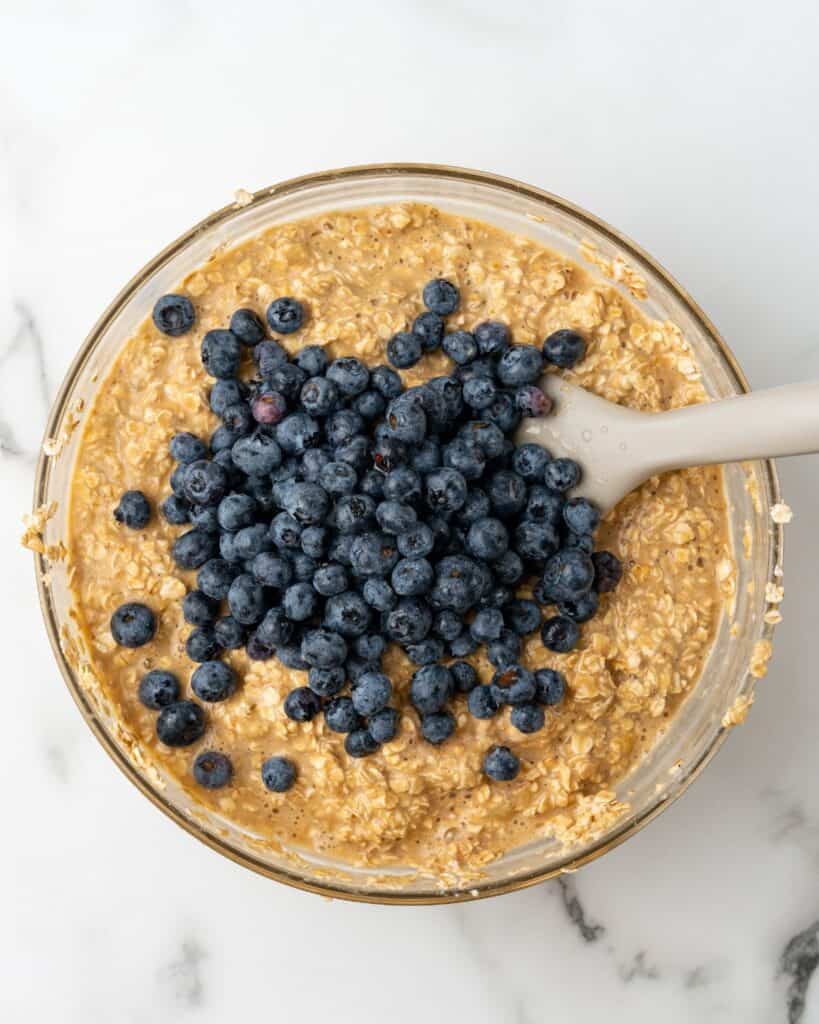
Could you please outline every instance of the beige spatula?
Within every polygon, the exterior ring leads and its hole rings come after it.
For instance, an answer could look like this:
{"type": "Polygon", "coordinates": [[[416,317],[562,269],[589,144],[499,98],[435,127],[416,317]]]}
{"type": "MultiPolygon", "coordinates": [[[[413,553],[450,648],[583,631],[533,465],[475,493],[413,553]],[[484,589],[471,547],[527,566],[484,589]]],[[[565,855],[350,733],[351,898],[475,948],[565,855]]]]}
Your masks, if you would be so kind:
{"type": "Polygon", "coordinates": [[[758,458],[787,456],[819,451],[819,382],[799,383],[660,413],[643,413],[622,407],[592,394],[552,373],[544,377],[540,385],[555,404],[549,416],[525,419],[517,431],[516,443],[536,442],[549,450],[554,457],[570,457],[580,463],[584,474],[580,484],[572,493],[590,498],[604,513],[651,476],[673,469],[758,458]]]}

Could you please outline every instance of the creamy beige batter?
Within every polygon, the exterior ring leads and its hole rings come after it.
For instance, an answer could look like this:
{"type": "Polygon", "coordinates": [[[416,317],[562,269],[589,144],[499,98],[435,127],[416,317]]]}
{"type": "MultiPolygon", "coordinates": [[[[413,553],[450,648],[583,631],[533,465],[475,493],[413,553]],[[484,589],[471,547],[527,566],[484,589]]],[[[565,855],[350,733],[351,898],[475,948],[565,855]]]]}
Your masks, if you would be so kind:
{"type": "MultiPolygon", "coordinates": [[[[250,663],[242,651],[225,655],[243,681],[233,698],[207,707],[208,733],[194,747],[169,751],[155,740],[155,716],[137,702],[137,681],[152,667],[172,669],[190,695],[181,598],[195,578],[173,564],[169,548],[178,531],[157,514],[143,532],[116,524],[111,513],[124,489],[142,489],[156,506],[170,492],[168,441],[180,429],[208,436],[218,423],[206,402],[210,383],[200,363],[199,345],[205,330],[227,326],[231,311],[244,305],[262,312],[277,295],[295,295],[309,307],[306,327],[283,341],[291,352],[304,345],[323,344],[331,357],[354,354],[372,365],[385,361],[386,342],[418,314],[423,283],[439,275],[457,282],[463,302],[447,326],[469,328],[489,317],[510,323],[517,343],[539,343],[555,328],[576,327],[588,340],[588,355],[571,377],[585,387],[634,408],[659,411],[706,398],[692,354],[675,325],[648,321],[615,289],[531,240],[419,204],[337,213],[279,226],[228,252],[217,253],[177,289],[191,296],[198,312],[195,330],[178,339],[164,337],[148,319],[123,348],[88,415],[73,477],[68,548],[76,611],[94,673],[118,712],[123,730],[158,768],[175,776],[204,804],[256,834],[367,865],[407,864],[438,872],[472,871],[522,842],[547,834],[574,842],[609,825],[624,810],[611,790],[652,744],[701,672],[733,580],[721,469],[693,469],[652,480],[621,503],[604,521],[597,542],[623,559],[625,575],[616,593],[603,596],[599,614],[583,628],[579,648],[565,656],[544,651],[537,633],[525,641],[523,661],[530,667],[553,666],[565,672],[569,690],[563,705],[548,709],[545,729],[527,737],[510,726],[508,708],[490,722],[472,719],[461,696],[455,702],[458,732],[439,748],[424,742],[406,693],[413,666],[393,647],[384,660],[404,712],[399,736],[367,760],[351,760],[343,750],[344,737],[325,729],[322,718],[300,725],[283,714],[283,697],[307,676],[272,661],[250,663]],[[160,627],[155,642],[134,651],[114,645],[108,619],[121,602],[140,600],[156,611],[160,627]],[[211,793],[195,787],[190,772],[197,751],[223,749],[234,761],[234,783],[211,793]],[[513,783],[491,783],[481,772],[482,755],[494,742],[509,745],[521,758],[521,773],[513,783]],[[286,795],[271,794],[261,785],[260,764],[272,754],[285,754],[298,765],[298,782],[286,795]]],[[[438,352],[402,374],[407,385],[450,371],[449,359],[438,352]]],[[[473,657],[483,682],[493,673],[485,658],[473,657]]]]}

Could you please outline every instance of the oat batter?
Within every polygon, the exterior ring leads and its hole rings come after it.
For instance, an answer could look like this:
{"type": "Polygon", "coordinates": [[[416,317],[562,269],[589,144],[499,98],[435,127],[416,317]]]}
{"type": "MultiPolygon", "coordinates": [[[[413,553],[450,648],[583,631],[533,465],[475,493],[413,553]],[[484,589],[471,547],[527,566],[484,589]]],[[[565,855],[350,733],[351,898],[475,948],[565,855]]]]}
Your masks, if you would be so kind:
{"type": "MultiPolygon", "coordinates": [[[[546,834],[571,842],[608,826],[623,810],[611,787],[634,767],[700,674],[733,580],[720,468],[686,470],[650,482],[622,502],[602,524],[596,546],[613,550],[624,562],[624,577],[616,593],[604,595],[576,650],[564,656],[545,651],[536,632],[525,641],[522,662],[530,668],[552,666],[565,672],[569,691],[563,704],[547,710],[546,727],[528,737],[509,725],[509,709],[485,722],[468,715],[463,696],[456,699],[457,732],[439,748],[422,741],[415,712],[404,710],[398,737],[364,762],[345,755],[342,735],[327,730],[321,717],[301,725],[283,715],[283,697],[307,676],[271,661],[250,663],[242,649],[224,655],[243,681],[233,698],[207,706],[208,732],[194,748],[163,748],[155,736],[155,716],[137,701],[138,679],[151,668],[170,668],[185,685],[195,667],[185,656],[181,598],[196,576],[176,569],[169,552],[178,531],[156,514],[145,531],[127,531],[111,515],[122,491],[141,488],[156,507],[169,490],[169,439],[183,429],[207,437],[219,423],[207,405],[211,380],[200,365],[199,344],[206,330],[227,326],[231,311],[243,305],[262,311],[278,295],[297,295],[310,309],[306,328],[282,341],[291,353],[300,345],[325,345],[331,358],[353,354],[371,365],[385,362],[385,344],[417,315],[422,284],[438,275],[458,282],[463,301],[447,326],[467,329],[491,317],[509,323],[516,343],[538,344],[556,328],[578,328],[588,341],[588,354],[570,376],[585,388],[637,409],[660,410],[701,401],[706,396],[689,349],[676,326],[648,321],[619,292],[529,239],[418,204],[336,213],[274,228],[228,252],[217,253],[178,289],[192,298],[198,315],[195,330],[178,340],[163,336],[148,319],[122,350],[88,415],[73,477],[68,545],[77,616],[95,674],[120,715],[123,727],[159,771],[174,774],[203,803],[255,834],[366,865],[406,864],[439,873],[475,870],[518,844],[546,834]],[[155,611],[160,625],[155,642],[135,651],[115,646],[108,626],[112,612],[125,601],[143,601],[155,611]],[[222,749],[234,762],[234,780],[226,789],[210,792],[194,787],[190,772],[197,751],[222,749]],[[492,784],[480,770],[483,754],[494,742],[512,747],[521,759],[521,773],[513,783],[492,784]],[[284,753],[299,766],[294,789],[279,796],[263,788],[259,768],[265,757],[284,753]]],[[[395,646],[383,660],[403,709],[413,666],[395,646]]],[[[438,351],[401,375],[408,385],[451,371],[451,362],[438,351]]],[[[494,670],[479,653],[470,659],[486,683],[494,670]]]]}

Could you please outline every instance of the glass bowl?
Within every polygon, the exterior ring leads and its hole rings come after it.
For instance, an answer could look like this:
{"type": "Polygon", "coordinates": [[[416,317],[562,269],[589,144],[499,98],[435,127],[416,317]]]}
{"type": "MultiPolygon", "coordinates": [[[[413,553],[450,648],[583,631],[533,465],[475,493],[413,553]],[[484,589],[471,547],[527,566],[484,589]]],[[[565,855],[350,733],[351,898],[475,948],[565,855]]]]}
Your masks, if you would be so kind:
{"type": "MultiPolygon", "coordinates": [[[[727,733],[722,718],[752,694],[755,678],[749,669],[771,637],[772,627],[764,622],[766,583],[781,574],[782,534],[770,517],[770,507],[780,499],[774,464],[762,461],[725,467],[725,480],[737,572],[734,620],[724,616],[704,673],[651,753],[615,789],[631,810],[597,839],[568,849],[544,838],[509,852],[468,885],[454,886],[403,869],[360,869],[304,853],[293,858],[274,853],[255,838],[205,811],[170,781],[134,762],[124,735],[103,695],[83,686],[68,654],[73,637],[65,564],[36,554],[37,581],[45,624],[60,670],[85,720],[121,770],[160,809],[191,834],[234,861],[278,881],[328,896],[373,902],[408,903],[454,902],[512,891],[579,867],[625,841],[680,795],[716,753],[727,733]]],[[[637,272],[647,283],[647,298],[636,303],[649,317],[676,322],[693,348],[710,395],[724,397],[747,391],[747,383],[730,350],[692,299],[651,257],[606,224],[564,200],[527,185],[485,173],[447,167],[408,164],[367,166],[310,175],[267,188],[212,214],[164,250],[129,282],[98,320],[69,369],[49,417],[46,438],[64,437],[64,447],[57,457],[40,457],[35,482],[34,508],[57,502],[57,512],[44,528],[47,545],[66,535],[66,498],[80,431],[72,429],[81,407],[88,408],[117,351],[150,312],[155,300],[205,261],[215,249],[232,246],[274,224],[337,209],[416,200],[528,236],[596,272],[582,256],[592,251],[580,244],[591,242],[600,257],[637,272]]]]}

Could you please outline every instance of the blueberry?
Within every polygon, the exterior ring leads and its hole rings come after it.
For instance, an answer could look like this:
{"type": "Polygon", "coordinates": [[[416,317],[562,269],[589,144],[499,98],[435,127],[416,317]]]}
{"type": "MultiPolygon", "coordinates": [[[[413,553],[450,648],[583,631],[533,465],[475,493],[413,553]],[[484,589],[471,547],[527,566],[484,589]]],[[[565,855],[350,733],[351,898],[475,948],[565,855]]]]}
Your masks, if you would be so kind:
{"type": "Polygon", "coordinates": [[[215,619],[218,609],[218,602],[207,596],[199,590],[192,590],[186,594],[182,604],[184,619],[193,626],[210,626],[215,619]]]}
{"type": "Polygon", "coordinates": [[[219,601],[227,597],[228,591],[237,573],[234,565],[220,558],[214,558],[208,560],[199,570],[197,576],[197,585],[200,591],[209,598],[219,601]]]}
{"type": "Polygon", "coordinates": [[[497,387],[489,378],[475,377],[465,382],[463,388],[463,399],[473,409],[479,411],[490,407],[497,397],[497,387]]]}
{"type": "Polygon", "coordinates": [[[306,632],[301,641],[301,655],[305,662],[312,667],[327,669],[343,666],[347,656],[347,645],[342,636],[328,629],[319,628],[306,632]]]}
{"type": "Polygon", "coordinates": [[[433,279],[425,285],[423,291],[423,300],[428,309],[442,316],[453,313],[459,307],[460,297],[458,290],[452,283],[445,279],[433,279]]]}
{"type": "Polygon", "coordinates": [[[564,499],[561,494],[543,485],[533,484],[529,490],[524,519],[546,523],[557,530],[563,521],[563,513],[564,499]]]}
{"type": "Polygon", "coordinates": [[[507,387],[517,387],[535,382],[541,375],[543,368],[543,358],[541,353],[536,347],[529,345],[522,345],[512,347],[504,351],[498,360],[497,369],[498,380],[507,387]]]}
{"type": "Polygon", "coordinates": [[[608,551],[594,552],[591,557],[595,573],[593,587],[599,593],[606,593],[614,590],[622,577],[623,569],[621,561],[612,553],[608,551]]]}
{"type": "Polygon", "coordinates": [[[448,710],[423,716],[421,723],[421,731],[424,738],[428,742],[435,745],[440,745],[454,733],[456,725],[453,715],[448,710]]]}
{"type": "Polygon", "coordinates": [[[348,464],[359,473],[363,472],[372,462],[372,443],[367,437],[359,436],[352,438],[349,442],[335,449],[334,456],[336,460],[344,462],[348,464]]]}
{"type": "Polygon", "coordinates": [[[182,525],[188,522],[190,517],[190,508],[186,500],[175,494],[171,494],[164,500],[160,506],[160,511],[167,522],[172,525],[182,525]]]}
{"type": "Polygon", "coordinates": [[[367,495],[357,494],[341,496],[336,502],[334,513],[335,527],[341,534],[362,533],[372,525],[372,519],[376,509],[375,501],[367,495]]]}
{"type": "Polygon", "coordinates": [[[319,483],[322,470],[331,462],[331,457],[324,449],[314,448],[306,451],[301,458],[301,475],[304,480],[313,483],[319,483]]]}
{"type": "Polygon", "coordinates": [[[241,356],[241,348],[239,340],[228,330],[217,330],[208,331],[203,339],[201,347],[201,359],[204,367],[210,376],[222,379],[236,378],[239,367],[241,356]]]}
{"type": "Polygon", "coordinates": [[[397,603],[397,596],[388,582],[382,579],[367,579],[364,584],[363,591],[363,597],[370,606],[381,612],[387,612],[393,609],[397,603]]]}
{"type": "Polygon", "coordinates": [[[318,594],[327,597],[343,593],[348,588],[349,578],[346,569],[339,563],[331,562],[318,568],[312,576],[312,585],[318,594]]]}
{"type": "Polygon", "coordinates": [[[207,454],[207,446],[201,439],[189,432],[179,432],[170,440],[169,449],[172,458],[179,463],[188,464],[205,458],[207,454]]]}
{"type": "Polygon", "coordinates": [[[480,643],[485,644],[498,639],[504,627],[504,620],[502,612],[496,608],[486,608],[478,611],[470,627],[470,631],[474,639],[480,643]]]}
{"type": "Polygon", "coordinates": [[[574,331],[567,329],[561,329],[548,336],[543,345],[543,354],[546,360],[562,368],[571,368],[585,356],[586,348],[585,342],[581,335],[574,331]]]}
{"type": "Polygon", "coordinates": [[[452,675],[458,692],[467,693],[472,691],[478,684],[478,678],[477,673],[473,666],[467,662],[463,661],[456,661],[448,667],[452,675]]]}
{"type": "Polygon", "coordinates": [[[473,717],[484,720],[490,719],[495,716],[499,709],[492,687],[485,685],[476,685],[469,692],[467,703],[468,710],[473,717]]]}
{"type": "Polygon", "coordinates": [[[466,481],[461,473],[454,469],[448,467],[444,467],[429,474],[426,479],[425,499],[428,506],[433,512],[445,515],[458,511],[465,503],[468,489],[466,481]]]}
{"type": "Polygon", "coordinates": [[[478,609],[489,608],[501,609],[513,599],[513,593],[509,587],[499,584],[493,584],[489,589],[484,592],[478,603],[478,609]]]}
{"type": "Polygon", "coordinates": [[[327,668],[311,667],[308,676],[308,684],[310,689],[319,696],[323,698],[330,698],[336,696],[344,687],[346,680],[345,669],[341,666],[327,668]]]}
{"type": "Polygon", "coordinates": [[[463,330],[456,330],[445,335],[442,342],[443,351],[457,364],[461,366],[468,364],[477,357],[478,349],[474,336],[470,332],[463,330]]]}
{"type": "Polygon", "coordinates": [[[409,444],[417,444],[423,440],[427,431],[427,416],[418,398],[410,392],[406,392],[390,402],[386,410],[385,421],[394,437],[400,441],[409,444]]]}
{"type": "Polygon", "coordinates": [[[484,416],[506,434],[511,433],[517,426],[521,419],[521,415],[512,396],[505,393],[499,393],[491,406],[484,411],[484,416]]]}
{"type": "Polygon", "coordinates": [[[392,685],[387,676],[380,672],[372,671],[363,674],[356,683],[352,696],[353,706],[359,714],[366,717],[372,715],[381,710],[386,706],[392,695],[392,685]]]}
{"type": "Polygon", "coordinates": [[[382,416],[386,407],[386,401],[380,393],[374,390],[367,390],[357,397],[354,402],[354,408],[365,420],[375,420],[382,416]]]}
{"type": "Polygon", "coordinates": [[[541,388],[533,384],[519,386],[515,391],[514,399],[516,407],[522,416],[530,418],[548,415],[551,411],[553,403],[541,388]]]}
{"type": "Polygon", "coordinates": [[[285,511],[294,517],[301,525],[314,526],[325,521],[330,510],[330,497],[320,484],[307,481],[293,483],[287,490],[283,504],[285,511]]]}
{"type": "Polygon", "coordinates": [[[444,330],[444,322],[441,316],[434,312],[424,312],[415,319],[412,326],[412,333],[418,337],[423,351],[428,352],[433,351],[440,346],[444,330]]]}
{"type": "Polygon", "coordinates": [[[324,710],[325,723],[331,731],[341,733],[348,733],[359,728],[361,724],[361,720],[353,705],[352,700],[348,697],[337,697],[328,702],[324,710]]]}
{"type": "Polygon", "coordinates": [[[230,450],[235,443],[242,435],[234,432],[223,424],[214,431],[210,438],[210,446],[214,456],[224,450],[230,450]]]}
{"type": "Polygon", "coordinates": [[[226,616],[217,620],[213,625],[214,634],[219,645],[224,650],[228,650],[237,649],[243,646],[245,641],[245,629],[236,619],[231,616],[226,616]]]}
{"type": "Polygon", "coordinates": [[[510,345],[511,338],[508,326],[500,322],[491,320],[483,322],[475,327],[474,333],[480,352],[484,355],[491,355],[500,356],[510,345]]]}
{"type": "Polygon", "coordinates": [[[310,378],[324,374],[328,365],[328,358],[323,348],[314,345],[302,348],[294,355],[293,360],[297,366],[305,372],[310,378]]]}
{"type": "Polygon", "coordinates": [[[191,677],[191,687],[196,696],[207,702],[220,702],[232,695],[236,688],[236,676],[232,668],[224,662],[211,660],[200,664],[191,677]]]}
{"type": "Polygon", "coordinates": [[[221,417],[227,408],[244,400],[244,391],[242,383],[234,379],[215,380],[211,389],[209,399],[211,408],[214,413],[221,417]]]}
{"type": "Polygon", "coordinates": [[[271,329],[277,333],[287,335],[293,333],[301,328],[304,322],[305,316],[304,306],[297,300],[290,297],[281,297],[273,301],[269,306],[266,314],[268,323],[271,329]]]}
{"type": "Polygon", "coordinates": [[[256,624],[263,616],[265,611],[265,599],[263,589],[250,574],[245,573],[236,577],[230,585],[227,596],[227,602],[231,615],[239,622],[244,625],[256,624]]]}
{"type": "Polygon", "coordinates": [[[218,533],[219,529],[217,510],[216,505],[194,505],[189,512],[189,520],[193,526],[210,533],[218,533]]]}
{"type": "Polygon", "coordinates": [[[459,635],[449,642],[449,653],[452,657],[459,658],[463,658],[468,656],[476,651],[478,647],[478,643],[472,635],[469,629],[464,628],[459,635]]]}
{"type": "Polygon", "coordinates": [[[199,627],[191,632],[187,639],[185,644],[187,656],[191,661],[198,662],[210,661],[220,653],[220,648],[214,632],[210,627],[199,627]]]}
{"type": "Polygon", "coordinates": [[[331,540],[328,549],[327,555],[329,559],[338,562],[347,566],[351,565],[351,551],[353,547],[360,539],[357,535],[351,534],[336,534],[331,540]]]}
{"type": "Polygon", "coordinates": [[[486,517],[478,519],[470,525],[467,537],[467,547],[470,553],[477,558],[487,561],[494,561],[501,557],[508,548],[509,538],[507,529],[500,520],[490,517],[486,517]]]}
{"type": "Polygon", "coordinates": [[[255,346],[265,338],[265,328],[260,318],[253,310],[246,308],[240,308],[233,313],[230,320],[230,330],[239,340],[243,344],[249,347],[255,346]]]}
{"type": "Polygon", "coordinates": [[[250,432],[256,424],[250,408],[244,401],[227,406],[223,415],[223,426],[238,438],[250,432]]]}
{"type": "Polygon", "coordinates": [[[300,393],[300,402],[305,411],[312,416],[324,417],[329,415],[336,409],[339,400],[337,386],[331,381],[324,377],[311,377],[302,387],[300,393]]]}
{"type": "Polygon", "coordinates": [[[285,667],[297,670],[305,671],[310,668],[301,656],[299,643],[294,645],[281,645],[276,648],[276,655],[278,659],[285,667]]]}
{"type": "Polygon", "coordinates": [[[575,599],[589,590],[594,580],[594,565],[589,556],[579,548],[563,548],[550,557],[545,566],[542,581],[543,592],[551,602],[556,602],[575,599]]]}
{"type": "Polygon", "coordinates": [[[185,296],[174,294],[166,294],[157,300],[152,311],[152,320],[157,329],[162,333],[172,337],[178,337],[188,332],[192,327],[195,321],[195,309],[190,299],[185,296]]]}
{"type": "Polygon", "coordinates": [[[383,636],[376,634],[365,634],[355,638],[353,646],[357,656],[367,662],[375,664],[379,662],[383,654],[386,647],[386,642],[383,636]]]}
{"type": "Polygon", "coordinates": [[[466,500],[457,517],[458,523],[466,529],[475,522],[489,516],[491,511],[488,497],[482,489],[472,486],[468,491],[466,500]]]}
{"type": "Polygon", "coordinates": [[[454,469],[461,473],[465,480],[472,482],[479,480],[483,476],[486,460],[483,451],[474,441],[459,437],[454,439],[442,448],[442,459],[444,466],[454,469]]]}
{"type": "Polygon", "coordinates": [[[261,768],[261,776],[263,784],[268,791],[279,793],[285,792],[292,788],[297,778],[296,768],[292,761],[281,756],[274,756],[265,760],[261,768]]]}
{"type": "Polygon", "coordinates": [[[421,666],[437,663],[443,659],[446,653],[446,647],[442,639],[428,636],[417,644],[409,644],[404,648],[407,656],[413,664],[421,666]]]}
{"type": "Polygon", "coordinates": [[[421,497],[421,479],[418,473],[408,466],[401,466],[388,473],[384,480],[383,490],[385,499],[408,503],[413,503],[421,497]]]}
{"type": "Polygon", "coordinates": [[[391,741],[396,736],[400,721],[399,713],[391,706],[380,710],[371,716],[368,721],[367,728],[376,743],[383,744],[391,741]]]}
{"type": "Polygon", "coordinates": [[[434,569],[428,560],[424,558],[405,558],[398,561],[392,572],[391,579],[393,590],[400,596],[415,596],[428,592],[432,585],[434,580],[434,569]]]}
{"type": "Polygon", "coordinates": [[[307,379],[305,372],[298,366],[287,361],[287,353],[278,343],[266,341],[257,346],[254,355],[258,363],[260,374],[266,385],[266,390],[280,393],[286,400],[295,400],[307,379]]]}
{"type": "Polygon", "coordinates": [[[430,438],[425,438],[421,443],[413,447],[411,454],[411,466],[418,474],[427,474],[441,465],[441,452],[440,445],[437,440],[430,438]]]}
{"type": "Polygon", "coordinates": [[[415,335],[409,332],[399,332],[392,337],[387,346],[387,358],[392,365],[400,369],[404,369],[414,366],[420,359],[422,355],[422,347],[420,339],[415,335]]]}
{"type": "Polygon", "coordinates": [[[504,629],[500,637],[489,644],[487,650],[487,658],[496,669],[504,669],[515,663],[520,654],[520,639],[512,630],[504,629]]]}
{"type": "Polygon", "coordinates": [[[492,567],[495,576],[499,583],[510,586],[515,584],[522,578],[524,570],[523,564],[519,555],[512,550],[508,550],[498,559],[494,562],[492,567]]]}
{"type": "Polygon", "coordinates": [[[527,496],[527,489],[525,481],[513,471],[501,469],[494,474],[488,484],[487,491],[491,506],[497,515],[502,518],[510,518],[515,516],[525,507],[527,496]]]}
{"type": "Polygon", "coordinates": [[[376,508],[376,518],[380,526],[389,533],[398,534],[405,533],[417,523],[417,513],[412,506],[397,501],[385,500],[378,504],[376,508]]]}
{"type": "Polygon", "coordinates": [[[147,708],[158,711],[178,700],[180,688],[177,677],[169,671],[154,669],[143,676],[139,684],[138,695],[140,702],[147,708]]]}
{"type": "Polygon", "coordinates": [[[496,781],[513,781],[520,772],[520,763],[518,757],[506,746],[494,745],[486,754],[483,761],[483,771],[487,776],[496,781]]]}
{"type": "Polygon", "coordinates": [[[259,427],[252,434],[239,438],[233,445],[231,450],[233,461],[237,467],[247,474],[260,476],[268,474],[282,462],[282,451],[278,443],[264,427],[259,427]]]}
{"type": "Polygon", "coordinates": [[[371,385],[388,401],[396,397],[403,390],[403,386],[400,376],[389,366],[382,364],[372,369],[370,376],[371,385]]]}
{"type": "Polygon", "coordinates": [[[205,715],[203,709],[193,701],[183,700],[166,705],[159,713],[156,723],[156,730],[159,740],[167,746],[174,747],[188,746],[200,739],[205,730],[205,715]]]}
{"type": "Polygon", "coordinates": [[[566,458],[557,458],[548,462],[544,469],[543,479],[546,486],[555,491],[564,492],[574,488],[579,483],[581,475],[580,467],[574,460],[566,458]]]}
{"type": "Polygon", "coordinates": [[[230,782],[232,775],[232,765],[230,759],[223,753],[215,751],[208,751],[199,754],[194,761],[193,774],[197,783],[207,789],[217,789],[222,788],[230,782]]]}
{"type": "Polygon", "coordinates": [[[455,685],[451,672],[444,665],[429,665],[419,668],[413,675],[410,687],[410,699],[413,705],[421,715],[428,715],[441,711],[454,693],[455,685]]]}
{"type": "Polygon", "coordinates": [[[480,447],[487,459],[492,459],[501,455],[504,449],[505,439],[503,432],[496,424],[481,420],[467,422],[461,429],[460,436],[475,442],[480,447]]]}
{"type": "Polygon", "coordinates": [[[563,616],[572,620],[577,623],[584,623],[590,620],[597,612],[599,605],[599,598],[597,592],[591,590],[575,598],[562,601],[558,603],[558,612],[563,616]]]}
{"type": "Polygon", "coordinates": [[[269,645],[264,643],[258,634],[258,630],[249,633],[245,646],[245,652],[249,660],[254,661],[266,661],[272,659],[277,652],[275,648],[269,645]]]}
{"type": "Polygon", "coordinates": [[[156,632],[156,620],[153,612],[143,604],[135,602],[129,602],[122,605],[115,611],[110,620],[110,628],[114,640],[118,645],[130,648],[136,648],[147,644],[154,636],[156,632]]]}
{"type": "Polygon", "coordinates": [[[461,632],[463,628],[462,618],[450,609],[444,609],[437,614],[434,620],[432,628],[434,633],[445,640],[449,641],[455,639],[461,632]]]}
{"type": "Polygon", "coordinates": [[[366,366],[360,361],[353,357],[345,357],[334,360],[327,369],[327,378],[335,384],[341,394],[348,398],[353,398],[366,390],[370,380],[370,373],[366,366]]]}
{"type": "Polygon", "coordinates": [[[375,752],[378,748],[377,742],[368,729],[359,728],[353,731],[348,734],[344,742],[345,750],[349,756],[356,758],[360,758],[368,756],[375,752]]]}
{"type": "Polygon", "coordinates": [[[569,499],[565,504],[563,510],[563,518],[569,529],[576,534],[593,534],[600,522],[600,513],[597,507],[586,498],[579,497],[569,499]]]}
{"type": "Polygon", "coordinates": [[[293,621],[300,622],[305,621],[313,616],[319,608],[318,596],[312,586],[307,582],[302,581],[294,583],[285,590],[282,599],[282,608],[287,618],[293,621]]]}
{"type": "Polygon", "coordinates": [[[281,549],[300,549],[301,543],[302,527],[292,515],[286,512],[280,512],[273,519],[270,525],[269,534],[274,544],[281,549]]]}
{"type": "Polygon", "coordinates": [[[546,464],[550,461],[550,456],[546,449],[537,444],[527,443],[516,447],[512,460],[512,467],[516,473],[528,482],[534,483],[542,480],[546,464]]]}
{"type": "Polygon", "coordinates": [[[365,426],[363,419],[358,413],[351,409],[343,409],[332,415],[325,425],[325,433],[328,443],[334,448],[338,448],[363,433],[365,426]]]}
{"type": "Polygon", "coordinates": [[[548,522],[534,521],[528,521],[520,522],[515,531],[514,546],[521,557],[537,564],[541,564],[558,550],[558,537],[556,531],[548,522]]]}
{"type": "Polygon", "coordinates": [[[407,531],[397,536],[397,544],[400,554],[406,558],[422,558],[432,553],[435,539],[431,529],[425,523],[417,523],[407,531]]]}
{"type": "Polygon", "coordinates": [[[567,653],[575,647],[579,639],[579,625],[565,616],[557,615],[545,621],[541,630],[541,638],[545,647],[558,653],[567,653]]]}
{"type": "Polygon", "coordinates": [[[551,706],[559,704],[565,696],[566,684],[565,676],[557,670],[546,668],[535,671],[535,677],[537,692],[537,699],[542,705],[551,706]]]}
{"type": "Polygon", "coordinates": [[[294,721],[303,722],[310,721],[321,711],[321,699],[308,687],[297,687],[290,692],[284,702],[284,710],[286,715],[294,721]]]}
{"type": "Polygon", "coordinates": [[[395,642],[403,645],[416,644],[423,640],[431,629],[432,615],[427,603],[417,598],[401,598],[393,610],[388,613],[384,625],[385,633],[395,642]]]}
{"type": "Polygon", "coordinates": [[[198,460],[187,466],[184,478],[184,495],[188,501],[195,505],[216,505],[226,493],[228,486],[228,480],[226,470],[220,465],[212,461],[198,460]]]}
{"type": "Polygon", "coordinates": [[[325,603],[324,620],[326,626],[345,637],[356,637],[366,632],[370,619],[370,608],[360,595],[350,590],[341,594],[329,597],[325,603]]]}
{"type": "Polygon", "coordinates": [[[470,362],[456,366],[454,372],[456,379],[463,385],[472,380],[481,379],[495,382],[495,361],[493,357],[479,355],[470,362]]]}
{"type": "Polygon", "coordinates": [[[118,504],[115,509],[113,514],[116,521],[132,529],[143,529],[148,523],[151,516],[151,508],[146,496],[139,490],[130,490],[123,493],[118,504]]]}
{"type": "Polygon", "coordinates": [[[480,599],[484,575],[488,570],[471,559],[460,555],[448,555],[441,559],[436,566],[436,582],[431,595],[432,602],[439,608],[450,608],[463,614],[480,599]]]}
{"type": "Polygon", "coordinates": [[[283,451],[292,454],[300,455],[310,448],[318,446],[321,438],[321,429],[318,422],[304,412],[296,412],[286,417],[276,428],[276,438],[283,451]]]}
{"type": "Polygon", "coordinates": [[[292,621],[288,618],[283,607],[276,606],[268,610],[256,629],[256,634],[261,642],[271,647],[276,647],[287,644],[292,637],[294,629],[292,621]]]}
{"type": "Polygon", "coordinates": [[[507,603],[503,610],[505,623],[511,630],[520,636],[525,636],[537,629],[541,621],[541,613],[540,606],[533,601],[526,599],[517,599],[507,603]]]}
{"type": "Polygon", "coordinates": [[[219,527],[225,531],[234,532],[255,522],[257,507],[255,499],[251,495],[234,493],[226,496],[219,503],[217,510],[217,518],[219,527]]]}
{"type": "Polygon", "coordinates": [[[534,674],[522,666],[514,663],[495,671],[492,682],[492,689],[497,703],[514,706],[532,702],[536,698],[537,689],[534,674]]]}

